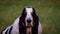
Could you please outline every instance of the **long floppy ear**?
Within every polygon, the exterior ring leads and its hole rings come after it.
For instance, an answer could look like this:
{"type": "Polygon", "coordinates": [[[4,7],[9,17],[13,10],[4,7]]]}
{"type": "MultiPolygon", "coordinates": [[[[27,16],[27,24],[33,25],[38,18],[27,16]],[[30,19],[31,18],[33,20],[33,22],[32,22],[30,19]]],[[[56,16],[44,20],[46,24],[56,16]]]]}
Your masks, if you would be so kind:
{"type": "Polygon", "coordinates": [[[33,7],[33,14],[32,12],[33,20],[34,24],[35,23],[32,29],[32,34],[38,34],[38,31],[39,19],[35,12],[35,9],[33,7]]]}
{"type": "Polygon", "coordinates": [[[22,13],[21,16],[21,17],[25,18],[26,16],[26,9],[24,8],[22,13]]]}
{"type": "Polygon", "coordinates": [[[21,34],[25,34],[25,29],[26,31],[25,25],[24,27],[22,23],[25,23],[25,15],[26,17],[25,13],[25,9],[24,7],[21,17],[19,19],[19,33],[21,34]]]}
{"type": "Polygon", "coordinates": [[[26,11],[25,13],[26,9],[24,8],[22,12],[21,17],[19,19],[20,21],[18,22],[22,25],[21,23],[25,23],[26,11]]]}
{"type": "Polygon", "coordinates": [[[38,27],[39,21],[38,15],[37,17],[34,7],[33,9],[33,13],[32,14],[35,25],[36,27],[37,25],[38,27]]]}

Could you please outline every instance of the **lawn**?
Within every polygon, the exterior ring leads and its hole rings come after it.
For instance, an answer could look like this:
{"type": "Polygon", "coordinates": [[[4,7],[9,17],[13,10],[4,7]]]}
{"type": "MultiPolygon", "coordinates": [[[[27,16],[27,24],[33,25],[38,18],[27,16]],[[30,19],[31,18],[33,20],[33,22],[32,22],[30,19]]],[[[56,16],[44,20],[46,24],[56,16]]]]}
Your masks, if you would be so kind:
{"type": "Polygon", "coordinates": [[[36,12],[36,13],[38,16],[43,28],[43,30],[42,34],[60,34],[60,0],[0,0],[0,33],[2,30],[3,29],[7,27],[12,24],[17,17],[20,16],[22,11],[25,6],[31,6],[35,8],[36,12]]]}

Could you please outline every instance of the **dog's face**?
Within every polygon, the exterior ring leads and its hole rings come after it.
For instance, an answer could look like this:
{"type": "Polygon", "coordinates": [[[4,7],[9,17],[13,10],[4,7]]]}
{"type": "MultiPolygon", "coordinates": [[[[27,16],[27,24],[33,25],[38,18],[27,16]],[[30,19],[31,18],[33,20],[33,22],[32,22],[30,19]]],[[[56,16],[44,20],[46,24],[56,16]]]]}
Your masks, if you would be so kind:
{"type": "Polygon", "coordinates": [[[25,19],[26,27],[26,33],[29,34],[30,33],[31,34],[31,30],[33,26],[33,15],[32,17],[33,9],[30,7],[26,8],[26,12],[25,10],[26,15],[25,19]]]}
{"type": "Polygon", "coordinates": [[[23,11],[22,16],[24,20],[22,21],[24,21],[23,24],[25,26],[28,28],[31,27],[33,27],[34,23],[34,19],[33,15],[35,14],[35,10],[31,7],[25,7],[23,11]]]}
{"type": "Polygon", "coordinates": [[[20,20],[20,26],[22,27],[26,27],[27,34],[30,32],[31,32],[32,28],[34,28],[36,26],[37,28],[38,24],[38,20],[39,21],[38,17],[35,12],[35,9],[31,7],[25,7],[23,10],[20,20]]]}

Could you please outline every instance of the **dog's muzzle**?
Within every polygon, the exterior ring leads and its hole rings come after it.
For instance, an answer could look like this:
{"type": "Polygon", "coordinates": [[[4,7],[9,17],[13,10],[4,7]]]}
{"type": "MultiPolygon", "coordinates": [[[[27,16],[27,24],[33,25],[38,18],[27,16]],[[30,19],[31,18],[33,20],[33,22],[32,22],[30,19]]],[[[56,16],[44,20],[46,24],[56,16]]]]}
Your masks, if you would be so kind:
{"type": "Polygon", "coordinates": [[[31,19],[27,19],[27,26],[25,27],[29,28],[32,27],[32,23],[31,25],[32,21],[31,19]]]}
{"type": "Polygon", "coordinates": [[[32,27],[31,20],[32,19],[28,19],[27,22],[28,23],[26,27],[26,32],[27,34],[31,34],[32,27]]]}

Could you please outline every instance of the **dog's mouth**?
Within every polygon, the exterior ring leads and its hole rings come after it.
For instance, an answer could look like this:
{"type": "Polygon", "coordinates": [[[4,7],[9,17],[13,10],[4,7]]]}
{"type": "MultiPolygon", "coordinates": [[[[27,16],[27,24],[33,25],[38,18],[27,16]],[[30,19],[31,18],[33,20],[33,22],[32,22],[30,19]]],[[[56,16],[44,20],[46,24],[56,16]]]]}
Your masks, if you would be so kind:
{"type": "Polygon", "coordinates": [[[31,34],[31,29],[33,28],[27,28],[26,31],[27,34],[31,34]]]}
{"type": "Polygon", "coordinates": [[[29,24],[26,28],[26,32],[27,34],[31,34],[32,26],[30,25],[29,27],[29,24]]]}

